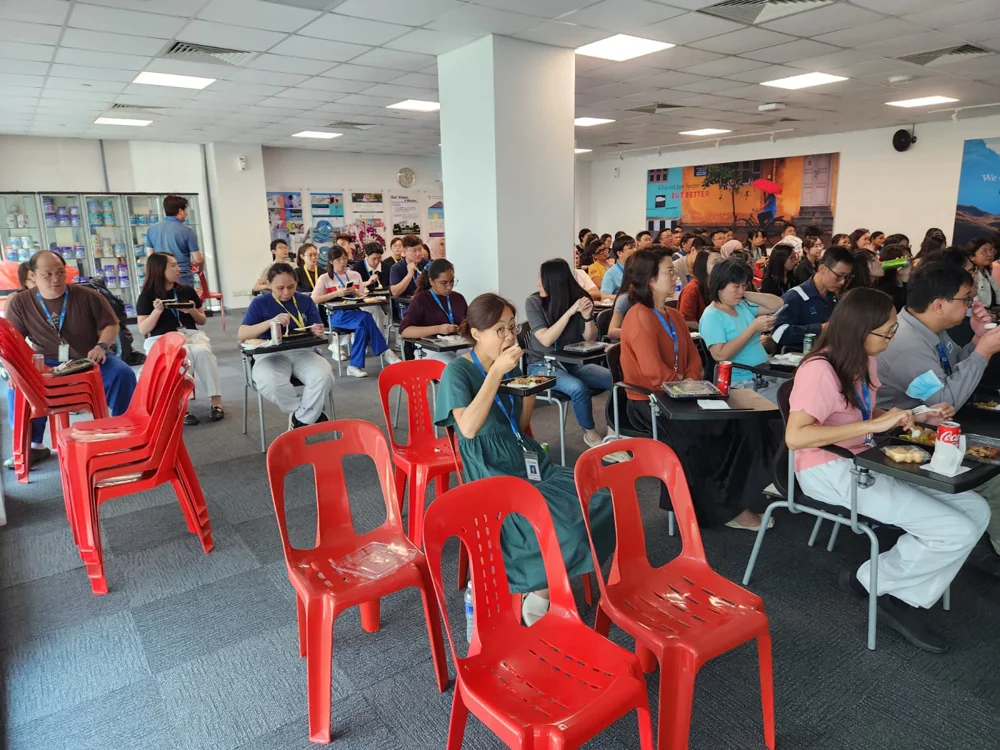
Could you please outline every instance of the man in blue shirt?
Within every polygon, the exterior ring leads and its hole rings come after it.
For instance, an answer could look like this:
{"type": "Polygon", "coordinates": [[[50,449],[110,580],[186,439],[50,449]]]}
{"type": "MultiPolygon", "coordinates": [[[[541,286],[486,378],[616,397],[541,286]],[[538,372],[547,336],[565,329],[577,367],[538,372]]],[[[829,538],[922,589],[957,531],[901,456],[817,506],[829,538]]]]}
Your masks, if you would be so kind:
{"type": "Polygon", "coordinates": [[[147,254],[155,251],[172,254],[177,261],[180,270],[179,283],[189,286],[194,286],[194,278],[191,267],[191,263],[204,264],[204,257],[198,246],[197,232],[184,223],[188,213],[188,200],[178,195],[168,195],[164,197],[163,206],[166,217],[165,221],[149,227],[146,236],[146,248],[147,254]]]}
{"type": "Polygon", "coordinates": [[[611,255],[616,261],[614,265],[605,272],[600,289],[602,294],[613,295],[618,294],[621,286],[625,262],[636,251],[636,241],[631,236],[623,235],[614,241],[611,250],[611,255]]]}
{"type": "Polygon", "coordinates": [[[786,292],[782,299],[784,307],[777,315],[772,338],[779,347],[789,347],[801,349],[806,334],[819,334],[832,313],[837,301],[837,294],[852,275],[853,267],[853,257],[848,249],[836,245],[826,250],[814,275],[802,284],[786,292]]]}
{"type": "Polygon", "coordinates": [[[423,268],[423,248],[422,241],[417,235],[405,235],[403,239],[403,257],[391,267],[389,275],[390,290],[393,297],[412,296],[416,291],[416,280],[423,268]]]}

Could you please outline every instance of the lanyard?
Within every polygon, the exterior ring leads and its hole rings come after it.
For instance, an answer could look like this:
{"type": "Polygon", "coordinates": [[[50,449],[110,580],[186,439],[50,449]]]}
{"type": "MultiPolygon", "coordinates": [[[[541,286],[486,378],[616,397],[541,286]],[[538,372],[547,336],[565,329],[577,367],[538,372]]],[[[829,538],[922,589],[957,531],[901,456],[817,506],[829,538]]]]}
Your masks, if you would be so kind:
{"type": "Polygon", "coordinates": [[[36,289],[36,296],[44,314],[57,333],[60,335],[65,321],[68,304],[68,286],[64,292],[61,309],[58,315],[49,312],[44,303],[39,291],[36,289]],[[58,317],[58,326],[56,322],[58,317]]]}
{"type": "MultiPolygon", "coordinates": [[[[866,381],[861,381],[861,409],[863,421],[867,421],[872,419],[872,411],[869,386],[866,381]]],[[[873,434],[870,432],[865,435],[865,444],[868,446],[874,446],[873,434]]]]}
{"type": "MultiPolygon", "coordinates": [[[[172,291],[172,295],[171,299],[175,302],[180,302],[177,295],[177,289],[176,284],[172,291]]],[[[175,308],[170,308],[172,313],[178,322],[180,321],[180,312],[175,308]]]]}
{"type": "MultiPolygon", "coordinates": [[[[495,394],[494,401],[499,407],[509,423],[516,440],[523,450],[527,450],[524,445],[523,439],[514,417],[514,396],[509,394],[510,404],[510,412],[504,405],[499,394],[495,394]]],[[[485,378],[487,374],[474,350],[469,353],[472,360],[485,378]]]]}
{"type": "Polygon", "coordinates": [[[341,278],[335,271],[331,268],[330,272],[343,289],[346,289],[349,282],[349,275],[346,280],[341,278]]]}
{"type": "Polygon", "coordinates": [[[284,312],[288,313],[292,320],[301,328],[305,328],[305,318],[299,310],[294,293],[293,294],[292,299],[297,315],[292,313],[285,306],[276,296],[274,298],[284,312]]]}
{"type": "Polygon", "coordinates": [[[936,347],[940,363],[946,377],[950,377],[953,373],[944,344],[938,343],[936,347]]]}
{"type": "Polygon", "coordinates": [[[451,304],[450,295],[446,297],[448,307],[445,309],[436,293],[431,290],[431,294],[438,306],[446,315],[451,325],[455,325],[455,321],[451,304]]]}
{"type": "Polygon", "coordinates": [[[303,270],[307,278],[307,282],[309,283],[310,287],[314,289],[318,280],[318,267],[314,272],[314,276],[311,277],[308,269],[303,265],[303,270]]]}
{"type": "Polygon", "coordinates": [[[660,311],[656,310],[655,313],[666,331],[672,340],[674,349],[674,357],[673,368],[676,373],[679,369],[679,339],[674,325],[666,319],[660,311]]]}

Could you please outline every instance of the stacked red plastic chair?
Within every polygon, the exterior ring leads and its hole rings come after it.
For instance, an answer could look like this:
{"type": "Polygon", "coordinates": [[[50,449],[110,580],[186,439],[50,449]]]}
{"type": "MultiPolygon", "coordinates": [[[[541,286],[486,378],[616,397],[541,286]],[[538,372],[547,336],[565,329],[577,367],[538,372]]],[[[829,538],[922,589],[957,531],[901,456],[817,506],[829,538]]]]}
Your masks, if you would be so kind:
{"type": "Polygon", "coordinates": [[[56,445],[58,428],[68,425],[70,412],[88,412],[98,419],[108,417],[108,412],[102,379],[98,367],[72,375],[56,377],[40,372],[32,360],[34,353],[21,334],[7,320],[0,318],[0,360],[10,376],[9,385],[16,390],[13,433],[15,473],[19,482],[27,483],[30,467],[30,432],[32,418],[49,417],[52,445],[56,445]]]}
{"type": "Polygon", "coordinates": [[[454,536],[467,548],[472,566],[474,630],[466,658],[459,658],[448,619],[444,618],[457,670],[447,749],[460,750],[469,711],[510,748],[576,748],[634,709],[638,715],[640,749],[653,750],[646,684],[637,657],[596,633],[582,622],[576,609],[552,520],[543,496],[528,481],[512,477],[493,477],[465,484],[447,492],[430,506],[425,517],[424,539],[428,563],[441,609],[447,608],[442,575],[442,546],[454,536]],[[531,525],[541,548],[550,597],[549,612],[529,628],[520,626],[512,605],[500,540],[502,522],[511,513],[521,514],[531,525]]]}
{"type": "MultiPolygon", "coordinates": [[[[768,748],[775,748],[773,679],[769,624],[761,599],[715,572],[707,562],[685,475],[674,451],[661,442],[641,438],[618,441],[586,451],[575,465],[575,479],[589,536],[589,501],[597,490],[608,488],[612,496],[617,544],[607,582],[597,568],[601,595],[594,629],[606,636],[612,621],[636,640],[638,654],[648,672],[654,668],[653,656],[660,667],[658,750],[686,750],[688,743],[696,674],[704,663],[750,640],[757,639],[765,741],[768,748]],[[665,565],[653,569],[648,560],[635,483],[641,477],[661,478],[669,492],[682,540],[681,554],[665,565]],[[601,459],[615,450],[632,452],[632,460],[604,466],[601,459]]],[[[746,747],[753,743],[733,740],[731,747],[746,747]]]]}
{"type": "Polygon", "coordinates": [[[408,536],[418,548],[422,546],[422,531],[427,489],[431,481],[436,480],[438,497],[448,490],[450,473],[456,470],[456,460],[446,437],[435,436],[434,425],[427,394],[429,383],[440,381],[445,364],[428,358],[401,362],[383,369],[378,380],[380,396],[395,465],[395,485],[401,508],[407,483],[409,483],[408,536]],[[398,444],[393,433],[389,400],[392,387],[403,387],[407,397],[408,439],[406,444],[398,444]]]}
{"type": "Polygon", "coordinates": [[[193,268],[198,275],[201,287],[201,291],[200,298],[204,301],[217,300],[219,304],[221,318],[222,330],[226,332],[226,316],[222,292],[212,292],[209,288],[204,266],[202,265],[193,268]]]}
{"type": "Polygon", "coordinates": [[[208,554],[214,547],[206,503],[183,440],[183,419],[194,382],[190,374],[182,334],[170,333],[158,340],[150,352],[129,408],[125,415],[81,423],[60,432],[57,440],[64,495],[71,510],[70,520],[94,593],[105,594],[108,590],[104,569],[98,510],[100,505],[113,498],[148,490],[170,481],[175,490],[188,530],[199,537],[203,550],[208,554]]]}
{"type": "Polygon", "coordinates": [[[393,467],[385,437],[376,425],[358,420],[341,420],[305,426],[279,436],[268,448],[266,465],[290,582],[296,593],[300,657],[306,657],[309,735],[312,742],[329,743],[331,739],[331,688],[334,620],[345,610],[359,605],[362,627],[370,633],[380,630],[380,598],[412,586],[420,589],[439,691],[444,692],[449,680],[438,611],[425,558],[404,533],[393,481],[393,467]],[[386,505],[385,524],[365,534],[355,533],[342,463],[346,456],[369,455],[375,464],[386,505]],[[286,475],[299,466],[311,467],[317,490],[317,530],[315,547],[305,549],[292,547],[285,518],[286,475]]]}

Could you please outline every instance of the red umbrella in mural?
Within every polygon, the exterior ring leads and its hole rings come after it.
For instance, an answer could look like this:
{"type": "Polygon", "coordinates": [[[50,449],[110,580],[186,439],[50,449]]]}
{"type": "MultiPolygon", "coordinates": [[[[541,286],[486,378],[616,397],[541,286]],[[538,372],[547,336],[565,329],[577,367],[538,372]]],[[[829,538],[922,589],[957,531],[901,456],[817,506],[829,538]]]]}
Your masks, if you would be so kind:
{"type": "Polygon", "coordinates": [[[752,187],[759,189],[766,193],[778,195],[782,193],[782,187],[771,180],[761,178],[754,180],[751,184],[752,187]]]}

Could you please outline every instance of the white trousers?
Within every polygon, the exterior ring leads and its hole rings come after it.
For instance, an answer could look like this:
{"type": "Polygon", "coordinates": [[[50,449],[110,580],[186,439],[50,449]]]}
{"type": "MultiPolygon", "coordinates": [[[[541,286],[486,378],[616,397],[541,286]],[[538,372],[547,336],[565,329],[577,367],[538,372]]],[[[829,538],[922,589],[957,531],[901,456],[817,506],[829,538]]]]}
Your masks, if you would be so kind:
{"type": "MultiPolygon", "coordinates": [[[[880,554],[878,560],[877,595],[890,594],[915,607],[930,608],[936,603],[955,576],[988,525],[991,511],[984,499],[974,492],[965,492],[952,495],[920,487],[880,474],[875,474],[875,483],[867,489],[858,488],[858,513],[888,524],[898,526],[906,531],[893,548],[880,554]]],[[[811,498],[850,509],[850,488],[855,479],[850,473],[852,463],[844,458],[796,473],[801,488],[811,498]]],[[[871,562],[867,560],[857,571],[858,580],[868,588],[871,562]]]]}
{"type": "MultiPolygon", "coordinates": [[[[184,335],[186,340],[185,348],[192,363],[192,368],[196,376],[198,384],[202,385],[210,397],[221,396],[221,381],[216,357],[211,347],[210,339],[204,332],[191,329],[178,329],[178,332],[184,335]]],[[[148,354],[156,341],[161,337],[155,336],[144,338],[144,350],[148,354]]]]}
{"type": "Polygon", "coordinates": [[[284,414],[294,414],[298,421],[305,424],[314,424],[323,411],[328,395],[332,392],[334,376],[329,362],[311,349],[304,349],[256,355],[252,371],[253,383],[263,397],[276,405],[284,414]],[[300,398],[291,382],[292,375],[304,385],[300,398]]]}

